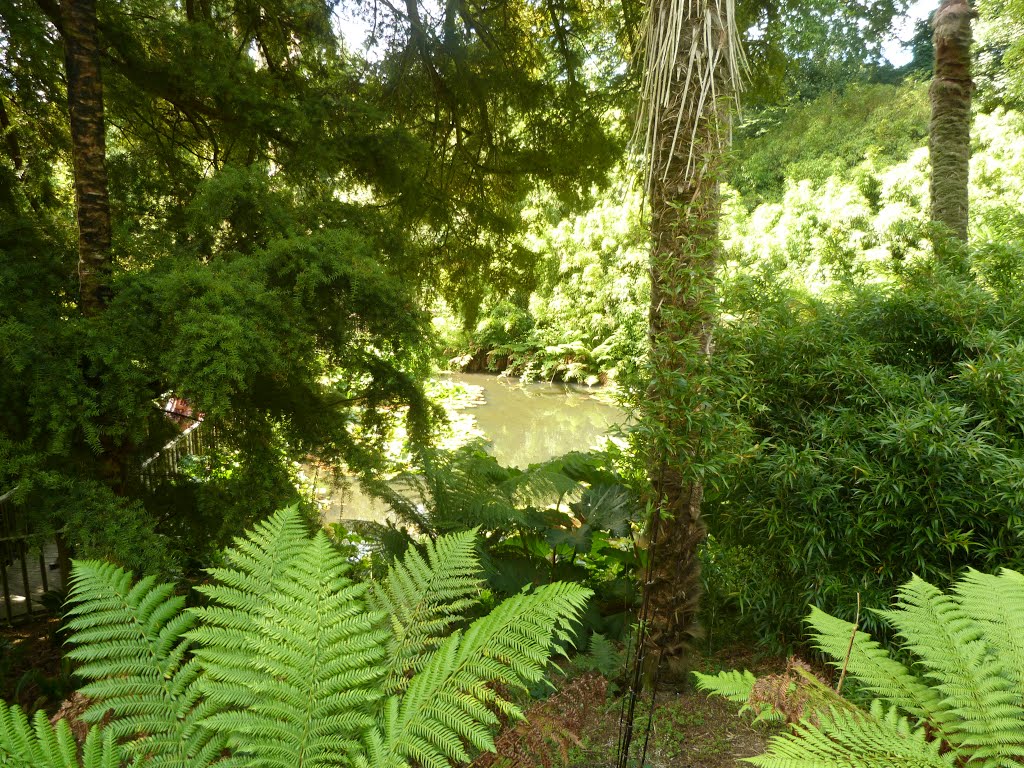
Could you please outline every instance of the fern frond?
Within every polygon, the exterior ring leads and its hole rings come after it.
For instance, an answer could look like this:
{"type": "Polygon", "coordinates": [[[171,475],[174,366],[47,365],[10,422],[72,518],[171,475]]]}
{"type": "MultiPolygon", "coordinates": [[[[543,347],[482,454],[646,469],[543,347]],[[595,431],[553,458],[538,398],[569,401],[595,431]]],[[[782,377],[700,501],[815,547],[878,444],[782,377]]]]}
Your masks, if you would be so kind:
{"type": "Polygon", "coordinates": [[[81,663],[76,674],[90,681],[80,691],[95,701],[82,716],[86,722],[97,723],[110,711],[114,714],[104,729],[114,738],[131,740],[125,751],[162,768],[193,766],[222,749],[224,743],[198,723],[201,714],[194,709],[198,696],[195,683],[199,668],[189,657],[189,644],[184,635],[194,625],[194,618],[183,612],[184,597],[175,596],[173,584],[157,584],[152,576],[132,585],[130,573],[105,562],[81,561],[74,564],[67,624],[74,647],[66,656],[81,663]]]}
{"type": "Polygon", "coordinates": [[[831,663],[839,669],[846,663],[847,673],[870,692],[918,717],[934,721],[940,709],[940,694],[905,666],[890,657],[888,651],[864,632],[857,631],[851,650],[850,639],[854,629],[853,624],[825,613],[813,606],[807,622],[813,630],[811,637],[815,646],[831,659],[831,663]],[[848,663],[845,657],[850,649],[848,663]]]}
{"type": "Polygon", "coordinates": [[[600,633],[593,633],[590,638],[586,655],[577,656],[576,661],[577,668],[597,671],[601,675],[607,678],[613,678],[622,671],[625,658],[625,654],[619,651],[613,643],[600,633]]]}
{"type": "Polygon", "coordinates": [[[708,675],[697,672],[692,673],[696,681],[697,690],[722,697],[735,703],[747,704],[757,678],[747,670],[741,671],[733,670],[720,672],[716,675],[708,675]]]}
{"type": "MultiPolygon", "coordinates": [[[[359,749],[358,736],[374,722],[372,704],[382,696],[383,659],[389,634],[382,626],[382,614],[365,610],[365,585],[353,585],[344,575],[349,565],[322,532],[291,553],[287,570],[274,580],[277,587],[264,595],[262,605],[238,609],[229,604],[218,606],[216,633],[201,628],[190,633],[197,644],[196,657],[207,669],[200,683],[205,698],[221,710],[204,719],[204,725],[224,735],[234,752],[232,763],[249,767],[300,768],[304,766],[346,766],[347,754],[359,749]]],[[[240,594],[211,588],[205,590],[216,602],[226,594],[235,603],[240,594]]],[[[194,612],[207,616],[213,608],[194,612]]]]}
{"type": "Polygon", "coordinates": [[[367,750],[376,766],[402,765],[407,761],[429,768],[448,768],[450,761],[468,761],[467,743],[479,750],[494,750],[492,729],[499,722],[491,707],[513,718],[523,718],[520,709],[500,696],[492,686],[524,687],[526,683],[540,680],[556,640],[567,640],[569,625],[577,620],[592,592],[577,585],[558,583],[507,599],[486,616],[476,620],[464,633],[455,633],[442,643],[423,669],[412,678],[403,697],[389,697],[381,726],[367,734],[367,750]]]}
{"type": "Polygon", "coordinates": [[[225,559],[230,567],[210,569],[209,573],[217,582],[195,588],[212,602],[211,606],[194,609],[190,613],[199,620],[200,626],[193,633],[193,640],[204,645],[204,667],[218,679],[231,680],[238,654],[247,651],[245,639],[254,626],[257,618],[265,613],[267,599],[285,581],[291,565],[309,542],[309,534],[296,507],[289,507],[276,513],[249,532],[246,537],[235,539],[234,547],[225,551],[225,559]]]}
{"type": "Polygon", "coordinates": [[[51,725],[42,711],[37,712],[31,722],[19,707],[9,707],[0,701],[0,764],[6,768],[120,768],[123,756],[118,748],[112,732],[94,728],[90,729],[80,754],[78,746],[67,723],[63,720],[55,726],[51,725]]]}
{"type": "Polygon", "coordinates": [[[391,694],[404,688],[407,674],[422,669],[429,655],[440,643],[452,624],[460,620],[464,611],[475,604],[481,583],[478,578],[480,567],[475,554],[475,530],[441,537],[436,543],[427,540],[424,545],[426,559],[412,546],[402,560],[389,568],[387,576],[372,588],[369,601],[371,607],[388,617],[393,633],[388,649],[386,691],[391,694]]]}
{"type": "Polygon", "coordinates": [[[580,491],[580,484],[562,472],[562,467],[554,462],[531,466],[520,474],[511,477],[501,485],[502,493],[518,507],[543,507],[554,503],[561,497],[580,491]]]}
{"type": "Polygon", "coordinates": [[[910,768],[946,768],[955,764],[956,754],[940,754],[942,744],[940,740],[929,741],[923,728],[913,729],[906,718],[899,716],[896,706],[886,710],[876,699],[869,712],[836,708],[818,713],[818,724],[803,722],[795,726],[793,732],[772,739],[766,754],[744,760],[762,768],[876,768],[889,767],[910,768]]]}
{"type": "Polygon", "coordinates": [[[985,637],[991,648],[1006,664],[1006,670],[1014,679],[1018,692],[1024,692],[1024,575],[1009,569],[1002,569],[998,575],[989,575],[970,569],[954,587],[954,592],[959,596],[962,608],[970,616],[981,623],[985,637]]]}
{"type": "Polygon", "coordinates": [[[964,611],[959,600],[918,577],[914,578],[898,591],[898,609],[880,612],[905,640],[905,647],[915,653],[942,697],[935,724],[955,747],[966,748],[974,759],[987,766],[1014,765],[1016,757],[1024,755],[1024,703],[1004,662],[991,654],[981,624],[964,611]]]}

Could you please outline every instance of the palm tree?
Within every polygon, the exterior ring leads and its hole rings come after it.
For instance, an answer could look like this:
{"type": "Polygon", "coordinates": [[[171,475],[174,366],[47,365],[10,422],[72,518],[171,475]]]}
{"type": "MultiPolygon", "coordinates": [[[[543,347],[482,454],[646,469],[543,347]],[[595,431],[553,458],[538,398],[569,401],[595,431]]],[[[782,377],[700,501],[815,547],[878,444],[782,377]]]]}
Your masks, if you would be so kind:
{"type": "Polygon", "coordinates": [[[933,18],[934,72],[929,91],[931,106],[929,145],[931,164],[930,196],[932,220],[945,225],[962,243],[967,241],[968,215],[968,188],[969,174],[972,83],[970,50],[972,41],[971,20],[977,16],[968,0],[942,0],[933,18]]]}
{"type": "Polygon", "coordinates": [[[696,466],[707,437],[704,381],[712,346],[714,276],[720,253],[718,231],[720,212],[719,181],[724,150],[729,140],[732,108],[738,96],[744,61],[736,26],[734,0],[651,0],[645,27],[646,45],[641,111],[634,146],[643,146],[652,234],[649,332],[651,372],[645,406],[650,452],[648,459],[654,509],[649,531],[650,563],[646,589],[648,656],[674,676],[681,671],[686,642],[695,630],[700,588],[698,546],[706,534],[701,518],[702,487],[696,466]]]}

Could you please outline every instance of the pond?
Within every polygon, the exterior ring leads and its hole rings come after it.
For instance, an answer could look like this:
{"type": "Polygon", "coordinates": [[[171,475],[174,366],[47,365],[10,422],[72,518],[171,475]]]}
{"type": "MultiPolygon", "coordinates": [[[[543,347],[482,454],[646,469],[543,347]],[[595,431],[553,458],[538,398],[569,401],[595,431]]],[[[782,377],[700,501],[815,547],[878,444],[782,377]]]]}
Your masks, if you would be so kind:
{"type": "Polygon", "coordinates": [[[448,378],[471,389],[480,388],[483,402],[472,407],[471,414],[484,438],[490,442],[492,453],[500,464],[521,467],[544,461],[574,450],[586,450],[600,446],[612,427],[622,421],[623,415],[620,409],[606,401],[601,392],[587,387],[545,382],[522,382],[517,379],[481,374],[451,374],[448,378]]]}
{"type": "MultiPolygon", "coordinates": [[[[455,412],[463,423],[458,426],[481,436],[488,442],[491,453],[502,465],[522,467],[547,460],[571,451],[600,448],[613,426],[624,421],[623,411],[609,402],[603,392],[588,387],[546,382],[522,382],[517,379],[483,374],[448,374],[443,377],[466,388],[470,396],[455,412]]],[[[363,494],[357,485],[332,492],[322,517],[328,523],[344,519],[383,520],[388,509],[382,503],[363,494]]]]}

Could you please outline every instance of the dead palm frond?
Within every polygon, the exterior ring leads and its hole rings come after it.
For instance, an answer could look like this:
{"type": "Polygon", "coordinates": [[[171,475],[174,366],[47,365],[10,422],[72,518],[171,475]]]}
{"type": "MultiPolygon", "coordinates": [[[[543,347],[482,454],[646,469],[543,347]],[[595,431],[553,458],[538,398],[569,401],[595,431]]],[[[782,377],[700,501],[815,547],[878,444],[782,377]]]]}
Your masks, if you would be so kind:
{"type": "Polygon", "coordinates": [[[665,182],[680,141],[690,142],[684,178],[690,182],[701,175],[703,164],[698,162],[694,149],[704,130],[718,147],[724,147],[729,141],[730,122],[719,120],[720,99],[732,99],[738,109],[743,77],[748,68],[736,23],[735,0],[651,0],[644,23],[642,40],[644,72],[638,118],[631,144],[646,166],[646,191],[650,194],[656,179],[665,182]],[[663,154],[659,151],[666,129],[673,130],[669,151],[663,154]],[[665,115],[670,108],[674,113],[674,130],[665,115]],[[655,162],[655,153],[662,156],[661,162],[655,162]]]}

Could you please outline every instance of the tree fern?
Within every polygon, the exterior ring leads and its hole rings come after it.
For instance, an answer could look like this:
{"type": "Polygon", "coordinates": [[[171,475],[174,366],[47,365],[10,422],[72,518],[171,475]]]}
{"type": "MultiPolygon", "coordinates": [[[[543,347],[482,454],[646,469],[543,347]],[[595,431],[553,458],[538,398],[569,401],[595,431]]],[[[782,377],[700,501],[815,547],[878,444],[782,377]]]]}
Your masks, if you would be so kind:
{"type": "Polygon", "coordinates": [[[498,694],[491,684],[520,687],[540,679],[556,640],[567,640],[567,617],[579,616],[590,593],[574,585],[557,583],[506,600],[487,616],[478,619],[463,633],[456,633],[444,641],[421,671],[412,678],[403,698],[392,697],[388,702],[382,727],[368,734],[369,753],[377,756],[381,766],[403,765],[403,759],[431,768],[440,768],[470,758],[463,741],[485,751],[494,749],[491,727],[499,721],[488,709],[490,705],[510,717],[522,718],[522,710],[498,694]]]}
{"type": "Polygon", "coordinates": [[[907,718],[899,716],[896,707],[885,709],[876,699],[869,712],[833,708],[817,713],[814,723],[806,721],[796,725],[793,733],[773,738],[768,754],[749,759],[749,763],[766,768],[874,768],[882,766],[897,768],[947,768],[956,764],[953,753],[940,754],[941,742],[928,740],[924,728],[912,728],[907,718]]]}
{"type": "Polygon", "coordinates": [[[268,599],[289,578],[291,565],[308,544],[309,537],[304,523],[295,508],[287,508],[256,526],[248,535],[235,540],[235,546],[225,552],[225,561],[229,567],[215,568],[209,571],[215,582],[197,589],[210,600],[210,605],[195,610],[190,613],[199,623],[191,638],[203,646],[203,667],[206,678],[228,684],[244,685],[252,678],[249,666],[250,639],[256,632],[259,618],[265,614],[268,599]]]}
{"type": "Polygon", "coordinates": [[[362,766],[369,768],[441,767],[469,759],[473,751],[492,749],[498,711],[514,718],[523,715],[500,691],[540,680],[556,643],[567,641],[569,625],[579,617],[590,592],[575,585],[553,584],[505,601],[462,631],[450,632],[478,588],[473,533],[443,537],[407,554],[379,585],[353,583],[346,575],[349,564],[321,531],[310,538],[296,509],[280,511],[225,554],[227,566],[211,571],[217,582],[198,588],[210,604],[189,611],[171,586],[145,579],[133,585],[125,571],[104,563],[76,563],[69,625],[81,674],[90,681],[82,691],[96,700],[84,717],[93,724],[78,762],[77,748],[65,723],[53,729],[40,714],[32,725],[18,709],[0,709],[0,765],[21,768],[111,768],[125,766],[288,768],[362,766]]]}
{"type": "Polygon", "coordinates": [[[476,603],[475,595],[480,591],[479,563],[474,554],[475,544],[474,532],[470,531],[441,538],[436,543],[428,540],[424,545],[425,558],[414,548],[410,549],[403,560],[394,564],[380,584],[374,585],[370,599],[371,606],[385,615],[390,623],[392,632],[388,652],[386,691],[392,693],[404,688],[407,672],[421,670],[430,652],[435,649],[452,624],[460,620],[462,613],[476,603]]]}
{"type": "Polygon", "coordinates": [[[908,649],[914,652],[924,670],[924,676],[932,679],[942,698],[934,723],[950,741],[965,748],[975,760],[986,758],[984,765],[1015,765],[1014,756],[1024,755],[1024,710],[1021,689],[1014,685],[1002,653],[985,634],[985,625],[967,612],[957,594],[948,595],[918,577],[914,578],[898,592],[898,609],[881,613],[898,630],[908,649]]]}
{"type": "Polygon", "coordinates": [[[184,635],[194,623],[194,618],[182,610],[185,598],[174,595],[173,585],[156,583],[152,576],[132,585],[131,575],[111,564],[91,561],[76,563],[71,587],[67,626],[72,633],[69,641],[75,646],[67,656],[80,664],[76,674],[90,681],[80,691],[95,702],[82,716],[89,724],[109,719],[105,729],[113,738],[131,741],[128,753],[149,758],[153,766],[182,767],[208,763],[223,747],[223,742],[200,724],[208,707],[197,705],[199,693],[195,683],[200,668],[189,656],[189,645],[184,635]]]}
{"type": "Polygon", "coordinates": [[[954,588],[966,612],[972,616],[982,625],[984,634],[1000,652],[1000,658],[1005,662],[1007,674],[1012,675],[1017,690],[1024,691],[1024,576],[1014,571],[1004,569],[998,576],[981,573],[971,568],[954,588]]]}
{"type": "Polygon", "coordinates": [[[350,754],[358,750],[358,735],[373,723],[372,704],[383,696],[380,687],[387,636],[382,613],[368,612],[363,599],[367,585],[354,585],[343,575],[349,566],[321,532],[298,553],[276,589],[267,594],[262,609],[245,613],[253,623],[225,644],[218,643],[227,633],[211,636],[201,629],[191,634],[198,644],[196,659],[208,668],[200,684],[206,698],[225,709],[207,719],[204,724],[225,735],[236,764],[272,768],[345,765],[350,754]],[[206,664],[208,654],[217,660],[213,667],[206,664]]]}
{"type": "Polygon", "coordinates": [[[902,708],[909,713],[925,719],[935,719],[939,710],[940,693],[929,686],[927,682],[890,656],[888,651],[866,633],[857,630],[852,647],[849,640],[855,628],[852,623],[836,618],[812,606],[808,622],[815,630],[810,634],[815,645],[838,666],[846,663],[848,674],[859,681],[867,691],[902,708]],[[850,653],[847,662],[846,657],[848,649],[850,653]]]}
{"type": "MultiPolygon", "coordinates": [[[[869,712],[844,710],[837,695],[814,710],[790,735],[774,742],[768,754],[752,761],[761,766],[928,766],[969,764],[987,768],[1018,766],[1024,761],[1024,666],[1024,576],[1005,569],[997,577],[970,571],[947,593],[916,577],[899,590],[895,608],[878,612],[903,641],[904,650],[915,658],[911,668],[890,658],[885,650],[864,633],[857,632],[851,644],[854,626],[813,608],[809,618],[815,644],[864,689],[878,697],[869,712]],[[924,728],[911,729],[906,714],[924,728]]],[[[699,679],[705,688],[737,700],[752,676],[746,673],[738,678],[699,679]]],[[[752,683],[746,701],[753,700],[755,687],[752,683]]]]}
{"type": "Polygon", "coordinates": [[[8,707],[0,701],[0,765],[11,768],[41,768],[45,766],[56,768],[120,768],[123,757],[116,744],[113,731],[90,730],[80,750],[67,723],[63,721],[52,727],[43,712],[37,712],[33,720],[29,720],[19,707],[8,707]]]}

